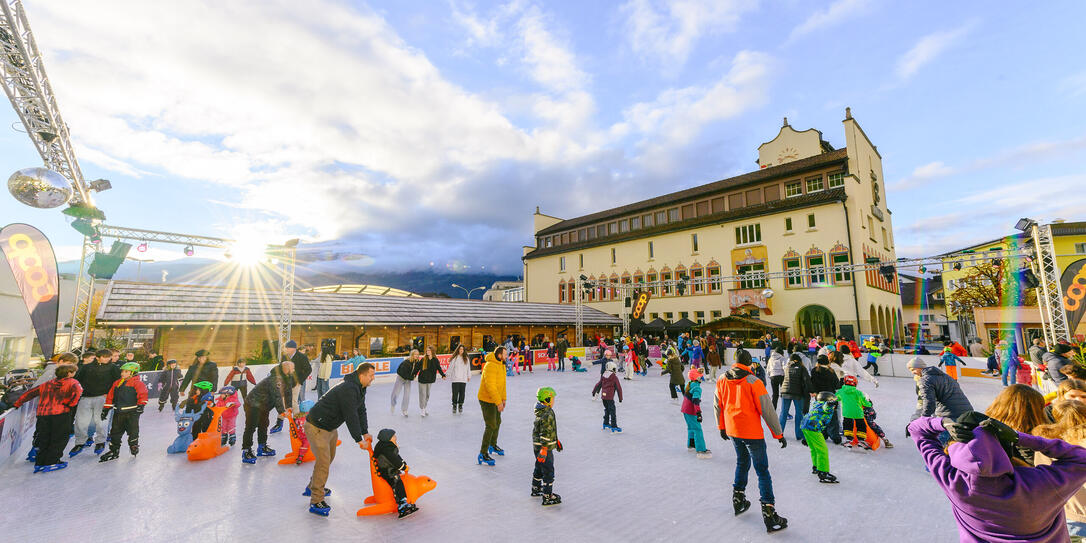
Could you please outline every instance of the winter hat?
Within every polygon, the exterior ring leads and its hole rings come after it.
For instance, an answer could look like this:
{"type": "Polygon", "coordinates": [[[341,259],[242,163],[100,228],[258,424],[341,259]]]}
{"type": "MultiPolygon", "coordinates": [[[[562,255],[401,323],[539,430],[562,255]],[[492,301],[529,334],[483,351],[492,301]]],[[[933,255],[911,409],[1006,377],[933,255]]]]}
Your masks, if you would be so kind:
{"type": "Polygon", "coordinates": [[[396,434],[395,430],[386,428],[378,431],[378,441],[390,441],[396,434]]]}
{"type": "Polygon", "coordinates": [[[923,369],[927,367],[925,362],[918,357],[914,357],[908,362],[907,367],[909,369],[923,369]]]}
{"type": "Polygon", "coordinates": [[[199,349],[201,350],[196,351],[195,354],[196,357],[207,356],[210,354],[208,350],[203,349],[199,349]]]}
{"type": "Polygon", "coordinates": [[[606,371],[608,371],[615,372],[617,368],[616,364],[613,362],[607,362],[606,367],[606,371]]]}
{"type": "Polygon", "coordinates": [[[852,386],[856,386],[858,382],[856,377],[854,376],[845,376],[843,379],[843,383],[846,385],[852,386]]]}
{"type": "Polygon", "coordinates": [[[285,343],[284,347],[287,348],[297,348],[297,344],[294,340],[290,340],[285,343]]]}
{"type": "Polygon", "coordinates": [[[736,356],[736,363],[749,366],[752,362],[752,358],[749,352],[744,349],[738,349],[736,356]]]}
{"type": "Polygon", "coordinates": [[[175,359],[171,359],[167,361],[167,365],[174,365],[178,364],[178,361],[175,359]]]}
{"type": "Polygon", "coordinates": [[[700,379],[703,375],[698,368],[691,368],[687,374],[688,380],[692,381],[696,381],[700,379]]]}

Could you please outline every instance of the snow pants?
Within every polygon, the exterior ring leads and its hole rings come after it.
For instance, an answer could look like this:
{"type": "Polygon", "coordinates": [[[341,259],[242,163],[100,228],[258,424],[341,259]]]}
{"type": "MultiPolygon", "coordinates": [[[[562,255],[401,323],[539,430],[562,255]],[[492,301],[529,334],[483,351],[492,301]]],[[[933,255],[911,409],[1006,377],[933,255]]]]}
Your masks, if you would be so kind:
{"type": "Polygon", "coordinates": [[[808,430],[803,430],[803,434],[807,442],[811,454],[812,464],[818,471],[825,472],[829,472],[828,449],[824,436],[821,433],[808,430]]]}
{"type": "Polygon", "coordinates": [[[67,412],[62,414],[41,416],[37,416],[37,427],[39,450],[35,462],[36,467],[57,464],[60,460],[69,441],[69,434],[73,418],[73,412],[67,412]]]}
{"type": "Polygon", "coordinates": [[[704,452],[706,449],[705,441],[701,423],[697,421],[697,416],[683,413],[683,416],[687,426],[688,442],[693,439],[696,452],[704,452]]]}
{"type": "Polygon", "coordinates": [[[127,433],[128,437],[127,441],[130,447],[138,447],[139,431],[139,414],[133,409],[122,411],[118,410],[114,416],[111,428],[109,434],[109,450],[116,453],[120,449],[122,436],[127,433]]]}
{"type": "Polygon", "coordinates": [[[543,463],[538,460],[541,447],[534,447],[536,459],[535,466],[533,472],[533,485],[538,485],[541,489],[544,495],[549,495],[553,493],[553,484],[555,471],[554,468],[554,459],[555,451],[549,447],[543,463]]]}

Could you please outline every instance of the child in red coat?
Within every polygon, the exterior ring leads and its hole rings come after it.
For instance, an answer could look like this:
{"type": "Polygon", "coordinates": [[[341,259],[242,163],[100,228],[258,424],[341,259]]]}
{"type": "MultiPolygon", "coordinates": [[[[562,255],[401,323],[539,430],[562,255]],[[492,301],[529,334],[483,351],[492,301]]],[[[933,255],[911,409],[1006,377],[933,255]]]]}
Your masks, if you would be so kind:
{"type": "Polygon", "coordinates": [[[121,378],[115,381],[107,394],[105,403],[101,413],[101,420],[106,420],[111,409],[115,410],[109,435],[109,451],[100,457],[99,462],[106,462],[119,458],[120,438],[127,432],[130,451],[133,456],[138,455],[139,419],[148,400],[148,392],[145,385],[136,375],[140,369],[139,363],[129,362],[121,366],[121,378]]]}
{"type": "Polygon", "coordinates": [[[622,390],[621,385],[616,373],[617,367],[614,362],[606,362],[605,372],[594,387],[592,392],[593,398],[598,393],[602,394],[604,410],[603,430],[611,430],[613,433],[623,431],[617,424],[617,414],[614,399],[616,392],[620,403],[622,400],[622,390]]]}
{"type": "Polygon", "coordinates": [[[218,407],[226,407],[220,418],[221,423],[222,445],[228,444],[232,446],[236,444],[236,421],[239,410],[240,402],[238,396],[238,390],[233,386],[227,386],[221,387],[217,393],[214,405],[218,407]]]}

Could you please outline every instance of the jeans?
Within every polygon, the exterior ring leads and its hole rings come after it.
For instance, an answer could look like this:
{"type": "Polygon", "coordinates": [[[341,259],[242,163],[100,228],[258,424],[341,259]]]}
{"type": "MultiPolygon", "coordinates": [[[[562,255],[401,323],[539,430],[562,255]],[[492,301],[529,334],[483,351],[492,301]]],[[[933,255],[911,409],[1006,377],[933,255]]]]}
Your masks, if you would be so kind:
{"type": "Polygon", "coordinates": [[[617,427],[617,416],[615,402],[612,398],[611,400],[604,399],[602,401],[604,408],[604,412],[603,425],[610,427],[617,427]]]}
{"type": "Polygon", "coordinates": [[[310,446],[315,458],[309,487],[311,494],[311,504],[319,503],[325,499],[325,487],[329,472],[330,465],[334,459],[336,452],[336,444],[338,440],[338,430],[327,431],[317,427],[308,421],[304,427],[310,446]]]}
{"type": "Polygon", "coordinates": [[[75,444],[83,444],[88,438],[90,428],[94,428],[94,440],[96,445],[105,444],[107,440],[109,421],[102,421],[99,416],[106,402],[106,395],[90,397],[81,397],[75,412],[75,444]]]}
{"type": "Polygon", "coordinates": [[[698,452],[702,452],[707,451],[701,423],[697,421],[697,415],[683,414],[687,427],[687,437],[688,441],[692,439],[694,442],[695,450],[698,452]]]}
{"type": "Polygon", "coordinates": [[[801,440],[803,436],[800,426],[802,418],[805,413],[804,404],[804,399],[801,397],[786,395],[781,396],[782,405],[779,416],[779,421],[783,432],[786,428],[787,419],[790,407],[794,405],[794,431],[797,440],[801,440]]]}
{"type": "Polygon", "coordinates": [[[1067,521],[1067,527],[1072,543],[1077,543],[1082,541],[1086,541],[1086,523],[1070,521],[1067,521]]]}
{"type": "Polygon", "coordinates": [[[745,491],[747,485],[749,472],[752,463],[757,474],[761,504],[775,504],[766,450],[766,444],[764,439],[746,439],[731,437],[736,453],[736,468],[733,486],[734,490],[745,491]]]}
{"type": "Polygon", "coordinates": [[[834,406],[834,412],[829,422],[823,430],[822,434],[836,444],[840,444],[842,441],[842,433],[840,417],[840,407],[839,404],[834,406]]]}
{"type": "Polygon", "coordinates": [[[1017,384],[1017,376],[1018,364],[1014,364],[1010,365],[1007,365],[1006,370],[1002,374],[1001,378],[1003,386],[1008,386],[1008,380],[1010,385],[1017,384]]]}
{"type": "Polygon", "coordinates": [[[490,446],[495,446],[501,423],[501,413],[498,409],[498,405],[480,400],[480,403],[485,425],[480,452],[482,454],[488,454],[490,446]]]}
{"type": "Polygon", "coordinates": [[[452,403],[454,406],[461,405],[461,407],[464,402],[465,393],[466,387],[467,382],[452,382],[452,403]]]}
{"type": "Polygon", "coordinates": [[[404,379],[397,375],[391,398],[391,407],[394,410],[402,388],[403,394],[401,409],[403,413],[407,413],[409,402],[410,391],[413,381],[404,379]]]}
{"type": "Polygon", "coordinates": [[[330,387],[329,379],[323,379],[317,378],[316,383],[316,387],[318,399],[322,397],[326,393],[327,393],[330,387]]]}
{"type": "Polygon", "coordinates": [[[784,375],[779,375],[777,376],[771,376],[770,380],[772,391],[772,398],[773,404],[775,409],[778,408],[779,395],[780,388],[783,383],[784,379],[784,375]]]}

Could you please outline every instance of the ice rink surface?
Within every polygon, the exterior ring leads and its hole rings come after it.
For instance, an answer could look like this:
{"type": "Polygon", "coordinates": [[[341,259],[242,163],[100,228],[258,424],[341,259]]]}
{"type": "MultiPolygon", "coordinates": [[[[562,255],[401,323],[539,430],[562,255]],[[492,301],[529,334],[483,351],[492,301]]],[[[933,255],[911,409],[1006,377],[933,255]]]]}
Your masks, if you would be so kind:
{"type": "MultiPolygon", "coordinates": [[[[419,500],[420,511],[409,518],[355,516],[370,491],[367,457],[340,428],[343,441],[329,477],[331,516],[325,519],[308,513],[308,498],[302,496],[313,464],[281,466],[264,457],[254,466],[241,464],[239,447],[215,459],[198,463],[164,452],[176,435],[173,417],[152,404],[141,420],[141,454],[134,460],[123,446],[120,460],[102,464],[88,451],[71,460],[68,470],[34,475],[30,464],[18,459],[0,472],[5,501],[0,526],[4,541],[86,542],[161,541],[397,541],[402,542],[577,541],[957,541],[956,527],[947,500],[921,464],[919,454],[903,431],[916,404],[913,379],[882,377],[880,389],[861,381],[879,413],[878,421],[897,447],[872,453],[852,452],[830,443],[830,465],[841,484],[820,484],[812,474],[808,449],[790,438],[786,450],[771,441],[769,454],[778,511],[790,521],[788,529],[768,536],[761,521],[755,472],[751,470],[747,493],[754,506],[738,518],[732,515],[730,499],[735,455],[731,442],[721,441],[710,414],[703,424],[712,459],[700,460],[687,451],[685,422],[667,392],[667,379],[656,371],[634,381],[622,381],[625,396],[617,411],[621,434],[601,431],[602,404],[589,396],[598,375],[598,366],[585,373],[539,371],[508,378],[508,401],[498,442],[507,452],[493,467],[475,465],[483,424],[476,396],[478,375],[470,381],[463,415],[450,414],[450,382],[434,383],[428,417],[420,417],[414,388],[409,418],[389,411],[391,382],[376,382],[368,391],[370,433],[389,426],[397,431],[402,454],[414,474],[431,476],[439,486],[419,500]],[[535,389],[546,384],[557,389],[558,434],[566,450],[557,455],[555,491],[564,503],[544,509],[529,493],[533,463],[531,435],[535,389]]],[[[977,410],[984,410],[1001,387],[995,380],[966,378],[961,384],[977,410]]],[[[290,449],[285,431],[269,438],[280,457],[290,449]]],[[[785,436],[794,436],[790,420],[785,436]]]]}

